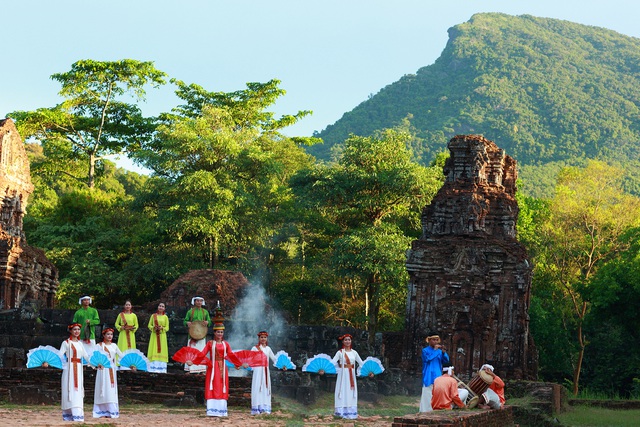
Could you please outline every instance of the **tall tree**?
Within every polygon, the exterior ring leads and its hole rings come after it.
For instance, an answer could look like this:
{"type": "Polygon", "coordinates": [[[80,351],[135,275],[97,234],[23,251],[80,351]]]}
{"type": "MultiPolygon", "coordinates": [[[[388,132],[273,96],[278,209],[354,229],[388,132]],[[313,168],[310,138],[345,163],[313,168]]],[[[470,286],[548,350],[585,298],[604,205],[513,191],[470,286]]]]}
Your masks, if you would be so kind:
{"type": "Polygon", "coordinates": [[[200,247],[209,268],[217,265],[222,254],[228,259],[248,258],[250,252],[267,243],[270,236],[281,221],[281,207],[292,197],[288,185],[288,177],[302,167],[307,167],[311,159],[298,144],[298,140],[283,136],[279,131],[311,112],[306,111],[276,119],[267,109],[285,92],[278,87],[279,81],[273,80],[266,83],[249,83],[247,89],[230,93],[209,92],[198,86],[175,81],[179,88],[176,94],[187,103],[162,116],[165,123],[159,127],[156,137],[145,146],[138,156],[155,174],[153,189],[158,197],[152,204],[157,209],[159,222],[172,239],[200,247]]]}
{"type": "Polygon", "coordinates": [[[386,294],[405,288],[406,280],[400,270],[404,271],[402,260],[410,241],[397,225],[409,222],[415,229],[419,229],[419,211],[435,194],[441,183],[441,172],[421,166],[411,161],[411,153],[407,146],[410,137],[408,133],[395,130],[384,130],[371,137],[350,136],[341,148],[338,163],[328,166],[318,165],[297,175],[292,184],[299,199],[322,213],[338,226],[333,243],[333,259],[344,275],[357,279],[361,285],[361,296],[367,320],[370,341],[378,328],[378,315],[386,294]]]}
{"type": "Polygon", "coordinates": [[[559,174],[555,197],[551,200],[549,220],[541,225],[539,244],[535,250],[536,266],[545,270],[543,276],[555,283],[559,292],[553,294],[562,299],[557,303],[569,309],[562,313],[571,317],[564,319],[565,324],[575,331],[577,353],[573,359],[573,393],[578,393],[585,348],[588,344],[584,331],[584,325],[591,306],[588,289],[593,286],[592,278],[601,266],[629,247],[629,241],[620,238],[624,233],[640,222],[640,199],[626,194],[622,190],[623,171],[598,161],[590,161],[585,169],[566,168],[559,174]]]}
{"type": "Polygon", "coordinates": [[[128,59],[118,61],[106,62],[90,60],[81,60],[73,64],[69,72],[55,74],[50,77],[63,85],[59,93],[65,100],[60,104],[51,108],[41,108],[34,111],[17,111],[9,114],[16,122],[21,135],[26,139],[33,137],[39,139],[48,152],[56,152],[60,156],[86,160],[88,164],[86,179],[87,186],[92,189],[95,185],[96,162],[104,156],[131,152],[137,150],[143,141],[150,137],[155,128],[155,119],[145,118],[137,106],[123,101],[130,97],[140,101],[145,99],[145,86],[150,85],[154,87],[164,84],[166,74],[156,69],[152,62],[144,62],[128,59]]]}

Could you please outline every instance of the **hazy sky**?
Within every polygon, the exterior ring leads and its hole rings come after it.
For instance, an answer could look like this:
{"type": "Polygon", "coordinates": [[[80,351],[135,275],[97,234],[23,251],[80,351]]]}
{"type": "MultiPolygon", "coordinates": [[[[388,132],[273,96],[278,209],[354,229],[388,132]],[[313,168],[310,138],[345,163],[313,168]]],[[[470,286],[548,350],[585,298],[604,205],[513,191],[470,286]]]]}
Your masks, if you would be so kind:
{"type": "MultiPolygon", "coordinates": [[[[226,0],[113,0],[109,1],[81,0],[18,0],[2,5],[3,61],[1,68],[0,117],[11,111],[55,106],[59,101],[59,83],[49,80],[52,74],[69,70],[72,63],[81,59],[109,61],[127,58],[154,62],[157,68],[187,83],[196,83],[211,91],[233,91],[244,89],[247,82],[265,82],[276,77],[287,92],[273,109],[279,115],[312,109],[313,114],[284,132],[290,135],[307,135],[323,129],[385,86],[434,62],[446,45],[449,27],[468,21],[473,14],[483,12],[501,12],[513,15],[529,14],[607,28],[629,36],[640,37],[640,0],[452,0],[448,1],[416,0],[226,0]]],[[[149,90],[146,104],[141,106],[145,114],[154,115],[177,106],[173,87],[169,85],[161,90],[149,90]]]]}

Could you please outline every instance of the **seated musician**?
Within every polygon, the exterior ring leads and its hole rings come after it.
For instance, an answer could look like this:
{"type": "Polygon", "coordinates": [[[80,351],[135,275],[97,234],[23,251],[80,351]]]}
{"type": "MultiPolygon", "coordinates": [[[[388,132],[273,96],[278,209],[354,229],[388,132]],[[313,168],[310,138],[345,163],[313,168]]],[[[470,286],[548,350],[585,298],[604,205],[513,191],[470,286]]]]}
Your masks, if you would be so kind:
{"type": "Polygon", "coordinates": [[[489,386],[485,393],[479,396],[479,402],[478,407],[485,409],[501,409],[505,402],[504,391],[504,383],[494,372],[494,366],[485,363],[480,370],[483,370],[493,377],[493,381],[489,386]]]}
{"type": "Polygon", "coordinates": [[[435,379],[433,386],[431,405],[434,410],[444,409],[448,410],[452,409],[454,405],[459,408],[464,408],[465,406],[464,402],[468,396],[468,391],[464,389],[458,389],[458,381],[452,377],[454,369],[452,365],[448,367],[443,367],[443,375],[435,379]]]}

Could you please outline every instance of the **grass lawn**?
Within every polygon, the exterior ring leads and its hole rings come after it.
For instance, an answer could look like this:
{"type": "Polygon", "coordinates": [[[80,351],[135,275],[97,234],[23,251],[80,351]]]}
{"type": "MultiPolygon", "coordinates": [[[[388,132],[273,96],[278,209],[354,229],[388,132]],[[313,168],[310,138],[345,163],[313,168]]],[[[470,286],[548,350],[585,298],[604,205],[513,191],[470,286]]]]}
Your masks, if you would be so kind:
{"type": "Polygon", "coordinates": [[[556,416],[564,426],[591,426],[606,427],[635,427],[640,425],[640,410],[615,410],[589,406],[581,406],[571,406],[568,412],[556,416]]]}

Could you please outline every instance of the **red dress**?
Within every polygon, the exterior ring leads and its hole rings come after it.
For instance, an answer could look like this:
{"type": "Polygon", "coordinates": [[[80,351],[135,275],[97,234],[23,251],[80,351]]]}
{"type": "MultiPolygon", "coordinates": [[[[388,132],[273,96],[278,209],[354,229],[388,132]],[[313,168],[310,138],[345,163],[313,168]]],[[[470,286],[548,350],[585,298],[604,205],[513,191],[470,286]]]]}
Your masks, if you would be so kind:
{"type": "Polygon", "coordinates": [[[208,341],[201,353],[205,357],[209,359],[212,363],[212,367],[207,366],[205,385],[205,399],[221,399],[228,400],[229,393],[228,380],[228,367],[225,362],[225,359],[228,360],[236,366],[242,365],[242,363],[238,358],[231,350],[229,343],[225,341],[218,343],[215,341],[208,341]]]}

